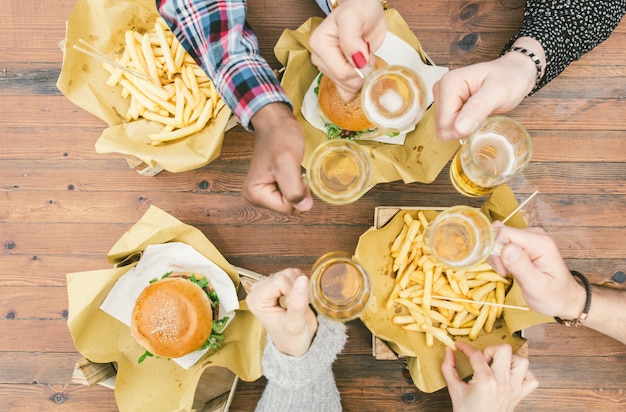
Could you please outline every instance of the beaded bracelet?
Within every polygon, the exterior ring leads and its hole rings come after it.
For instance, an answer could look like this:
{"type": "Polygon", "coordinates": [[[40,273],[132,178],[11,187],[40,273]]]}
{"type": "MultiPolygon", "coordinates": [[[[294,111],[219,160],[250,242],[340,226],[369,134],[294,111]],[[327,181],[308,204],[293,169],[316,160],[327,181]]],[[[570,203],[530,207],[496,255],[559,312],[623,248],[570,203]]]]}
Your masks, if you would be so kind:
{"type": "Polygon", "coordinates": [[[591,285],[587,278],[579,272],[575,271],[570,271],[571,274],[581,280],[585,288],[586,292],[586,299],[585,306],[582,313],[578,319],[570,320],[564,320],[558,317],[554,317],[555,321],[558,323],[568,327],[576,327],[583,321],[587,318],[591,303],[592,294],[592,290],[591,285]]]}
{"type": "Polygon", "coordinates": [[[539,85],[541,81],[542,77],[542,73],[543,67],[539,58],[531,51],[525,48],[521,47],[513,46],[504,52],[503,55],[513,51],[521,53],[529,57],[534,63],[536,67],[537,72],[535,85],[532,90],[530,94],[532,94],[539,85]]]}

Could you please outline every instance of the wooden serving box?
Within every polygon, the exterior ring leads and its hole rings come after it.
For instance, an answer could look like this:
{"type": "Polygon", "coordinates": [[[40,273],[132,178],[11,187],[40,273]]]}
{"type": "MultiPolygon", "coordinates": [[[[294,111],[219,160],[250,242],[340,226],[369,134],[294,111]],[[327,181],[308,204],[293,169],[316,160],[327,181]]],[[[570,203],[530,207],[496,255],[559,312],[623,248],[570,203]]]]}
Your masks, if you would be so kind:
{"type": "MultiPolygon", "coordinates": [[[[379,229],[383,227],[399,212],[403,210],[411,210],[415,211],[420,210],[429,210],[440,211],[444,209],[441,207],[410,207],[388,206],[379,206],[375,208],[374,217],[374,228],[379,229]]],[[[372,355],[378,360],[395,360],[399,358],[397,354],[391,350],[385,342],[372,334],[372,355]]],[[[528,357],[528,343],[526,341],[515,353],[520,356],[528,357]]],[[[520,336],[523,337],[523,331],[519,331],[520,336]]]]}

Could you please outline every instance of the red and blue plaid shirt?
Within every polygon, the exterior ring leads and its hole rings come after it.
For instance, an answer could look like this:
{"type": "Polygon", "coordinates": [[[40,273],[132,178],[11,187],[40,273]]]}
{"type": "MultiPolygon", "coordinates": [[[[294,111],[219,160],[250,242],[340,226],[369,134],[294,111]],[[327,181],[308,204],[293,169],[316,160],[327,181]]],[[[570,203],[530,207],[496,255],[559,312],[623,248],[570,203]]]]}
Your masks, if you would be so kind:
{"type": "Polygon", "coordinates": [[[266,104],[277,102],[291,103],[265,59],[260,55],[258,41],[250,26],[246,22],[246,0],[156,0],[157,9],[183,46],[210,77],[226,103],[247,129],[251,128],[250,121],[253,115],[266,104]]]}

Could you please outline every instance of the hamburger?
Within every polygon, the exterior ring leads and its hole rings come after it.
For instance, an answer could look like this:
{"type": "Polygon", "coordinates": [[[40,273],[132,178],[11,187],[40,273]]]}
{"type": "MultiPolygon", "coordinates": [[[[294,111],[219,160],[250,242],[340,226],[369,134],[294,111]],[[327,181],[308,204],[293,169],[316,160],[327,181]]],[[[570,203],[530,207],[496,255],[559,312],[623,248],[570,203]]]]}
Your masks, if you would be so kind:
{"type": "Polygon", "coordinates": [[[223,337],[222,332],[228,320],[228,316],[219,320],[219,300],[216,292],[204,276],[196,273],[186,272],[168,272],[159,279],[155,278],[142,292],[137,299],[131,314],[131,333],[139,345],[147,351],[138,359],[139,363],[151,356],[174,358],[181,357],[199,349],[212,348],[219,348],[223,337]]]}
{"type": "MultiPolygon", "coordinates": [[[[318,78],[318,85],[315,89],[318,99],[320,109],[325,122],[329,139],[342,138],[347,138],[351,139],[368,136],[373,137],[377,134],[375,126],[369,120],[362,109],[360,94],[348,103],[344,102],[339,93],[336,84],[328,77],[320,74],[318,78]]],[[[384,60],[376,55],[375,68],[380,68],[388,65],[384,60]]]]}

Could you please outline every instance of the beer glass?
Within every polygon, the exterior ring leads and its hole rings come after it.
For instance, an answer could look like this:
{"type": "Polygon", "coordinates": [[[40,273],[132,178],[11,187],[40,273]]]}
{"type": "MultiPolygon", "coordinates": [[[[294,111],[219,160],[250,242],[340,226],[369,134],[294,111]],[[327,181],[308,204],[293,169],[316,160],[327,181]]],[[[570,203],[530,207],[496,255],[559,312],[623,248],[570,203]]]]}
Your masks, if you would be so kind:
{"type": "Polygon", "coordinates": [[[427,227],[424,237],[425,244],[439,261],[455,269],[469,268],[484,261],[490,253],[499,254],[494,248],[495,238],[491,223],[479,209],[462,205],[449,208],[441,212],[427,227]]]}
{"type": "Polygon", "coordinates": [[[349,140],[339,139],[332,139],[324,142],[315,149],[309,159],[306,176],[309,187],[316,196],[327,203],[339,205],[347,204],[355,201],[359,198],[370,188],[371,176],[371,164],[368,156],[358,143],[349,140]]]}
{"type": "Polygon", "coordinates": [[[310,274],[310,302],[319,314],[331,319],[344,322],[357,318],[366,308],[372,296],[372,285],[371,280],[364,268],[347,253],[341,252],[331,252],[321,256],[315,263],[310,274]]]}
{"type": "Polygon", "coordinates": [[[426,111],[428,97],[426,87],[421,77],[413,70],[407,67],[396,65],[391,65],[370,71],[366,75],[358,71],[365,79],[361,92],[361,105],[366,116],[377,128],[391,132],[399,132],[412,130],[421,119],[426,111]]]}
{"type": "Polygon", "coordinates": [[[530,136],[526,130],[519,122],[504,116],[495,116],[489,118],[479,126],[467,140],[462,143],[451,164],[450,173],[452,183],[458,192],[469,197],[481,197],[493,191],[495,187],[509,180],[521,172],[528,164],[532,156],[532,144],[530,136]]]}

